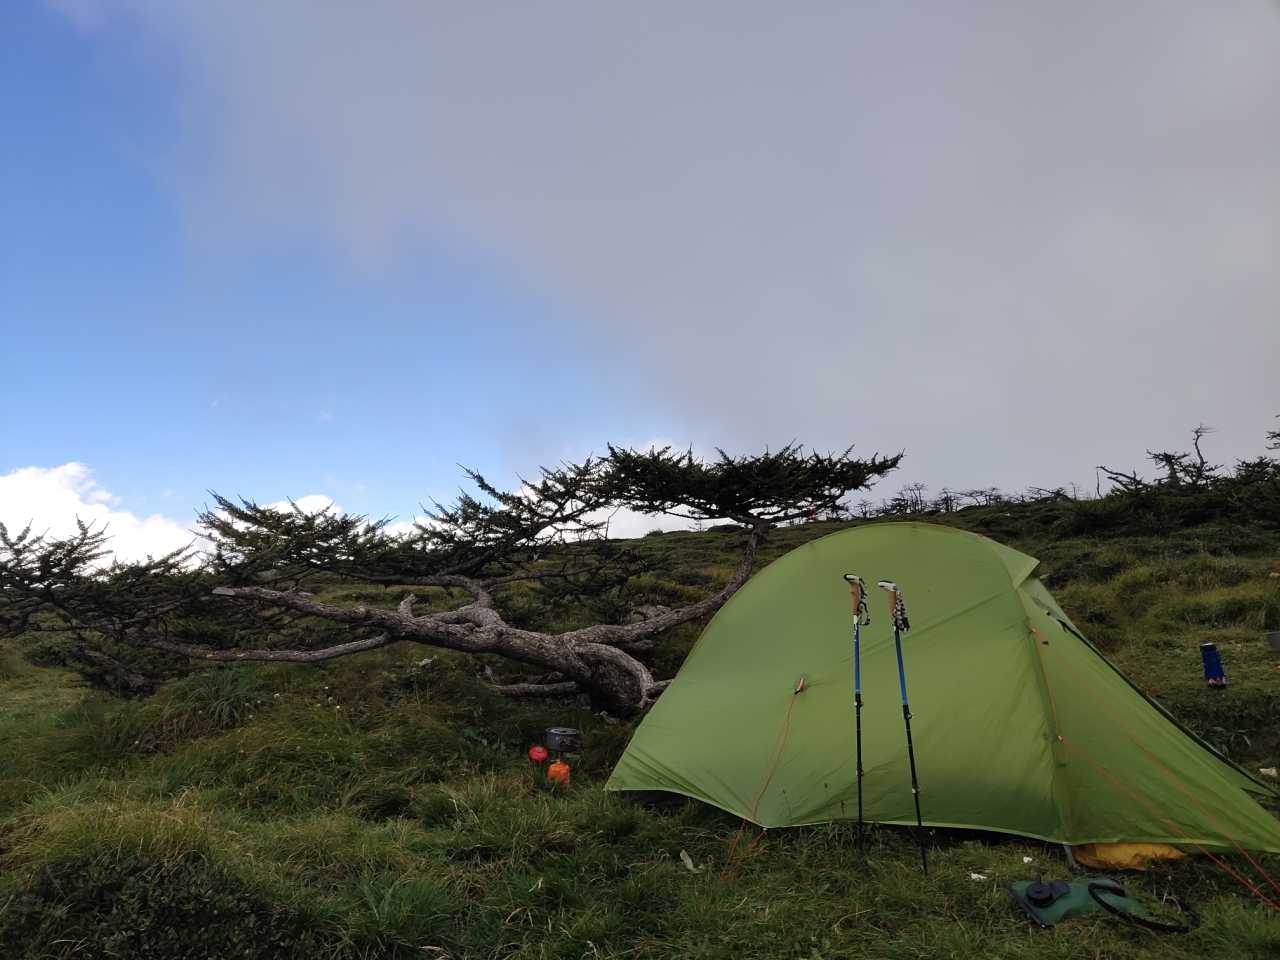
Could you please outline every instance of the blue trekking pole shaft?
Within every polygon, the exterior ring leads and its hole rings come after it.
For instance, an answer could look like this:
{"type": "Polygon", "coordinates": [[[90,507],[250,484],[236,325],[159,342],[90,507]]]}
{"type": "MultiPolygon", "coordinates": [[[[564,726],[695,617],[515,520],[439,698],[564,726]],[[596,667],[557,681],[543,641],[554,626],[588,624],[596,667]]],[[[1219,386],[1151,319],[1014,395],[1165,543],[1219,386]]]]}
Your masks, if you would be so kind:
{"type": "Polygon", "coordinates": [[[860,708],[861,702],[860,665],[860,624],[855,620],[854,631],[854,673],[855,699],[860,708]]]}
{"type": "Polygon", "coordinates": [[[901,635],[909,629],[909,623],[900,590],[893,581],[880,581],[879,585],[890,593],[890,614],[893,620],[895,649],[897,658],[902,706],[908,753],[912,792],[917,822],[923,871],[927,874],[927,853],[921,814],[918,783],[911,726],[911,715],[906,687],[904,661],[901,642],[901,635]]]}
{"type": "Polygon", "coordinates": [[[853,651],[857,788],[858,808],[858,847],[861,852],[865,852],[864,841],[863,791],[863,775],[861,721],[862,702],[860,664],[860,629],[866,609],[864,582],[857,575],[846,574],[844,578],[848,584],[851,596],[853,615],[853,651]]]}

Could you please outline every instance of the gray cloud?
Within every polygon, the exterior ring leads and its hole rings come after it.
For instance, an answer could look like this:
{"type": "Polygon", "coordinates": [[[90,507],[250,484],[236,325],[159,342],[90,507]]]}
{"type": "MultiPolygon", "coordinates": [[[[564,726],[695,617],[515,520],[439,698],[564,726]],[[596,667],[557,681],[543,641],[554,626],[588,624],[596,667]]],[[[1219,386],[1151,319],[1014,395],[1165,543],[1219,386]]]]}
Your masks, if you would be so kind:
{"type": "Polygon", "coordinates": [[[1280,411],[1280,270],[1280,15],[1264,0],[1038,3],[532,3],[443,5],[407,0],[328,5],[307,0],[238,4],[130,0],[128,17],[178,51],[185,68],[186,138],[168,167],[201,236],[328,236],[339,254],[362,262],[395,255],[407,237],[428,233],[497,259],[532,287],[564,304],[576,335],[607,362],[643,364],[653,394],[634,403],[675,405],[693,441],[746,447],[798,438],[816,445],[909,450],[907,476],[941,484],[1046,484],[1091,477],[1094,462],[1135,463],[1144,447],[1178,445],[1201,419],[1224,428],[1212,447],[1223,458],[1254,453],[1270,415],[1280,411]]]}

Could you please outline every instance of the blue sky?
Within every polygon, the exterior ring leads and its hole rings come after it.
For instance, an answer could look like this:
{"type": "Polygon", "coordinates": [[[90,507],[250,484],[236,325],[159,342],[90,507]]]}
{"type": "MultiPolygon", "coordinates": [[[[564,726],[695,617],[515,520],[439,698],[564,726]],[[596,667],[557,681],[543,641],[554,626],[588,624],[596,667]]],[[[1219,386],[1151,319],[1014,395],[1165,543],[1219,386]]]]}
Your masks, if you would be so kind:
{"type": "MultiPolygon", "coordinates": [[[[322,491],[359,510],[406,515],[424,498],[454,491],[462,462],[505,476],[542,455],[558,456],[568,438],[608,438],[626,418],[609,398],[626,371],[597,372],[557,325],[558,306],[477,255],[418,238],[400,247],[390,262],[354,263],[305,238],[215,246],[193,237],[158,167],[180,121],[182,73],[163,51],[131,39],[123,26],[83,32],[40,3],[4,5],[0,95],[7,134],[0,160],[0,199],[6,237],[0,268],[0,308],[10,364],[1,390],[6,411],[0,474],[24,466],[84,462],[129,511],[183,516],[211,488],[270,500],[322,491]]],[[[636,429],[661,425],[661,413],[636,429]]]]}
{"type": "Polygon", "coordinates": [[[1218,461],[1256,454],[1279,408],[1280,304],[1280,112],[1280,9],[1268,0],[1083,2],[860,4],[817,0],[800,11],[756,0],[608,5],[570,0],[547,7],[440,6],[407,0],[321,5],[308,0],[15,0],[0,6],[0,321],[6,372],[0,383],[0,521],[64,525],[75,511],[96,511],[122,531],[182,529],[209,488],[267,501],[321,494],[356,512],[410,516],[424,499],[452,495],[464,463],[501,479],[614,442],[754,450],[786,443],[908,454],[898,480],[959,487],[1093,484],[1095,463],[1140,468],[1144,449],[1182,447],[1197,422],[1218,427],[1209,450],[1218,461]]]}

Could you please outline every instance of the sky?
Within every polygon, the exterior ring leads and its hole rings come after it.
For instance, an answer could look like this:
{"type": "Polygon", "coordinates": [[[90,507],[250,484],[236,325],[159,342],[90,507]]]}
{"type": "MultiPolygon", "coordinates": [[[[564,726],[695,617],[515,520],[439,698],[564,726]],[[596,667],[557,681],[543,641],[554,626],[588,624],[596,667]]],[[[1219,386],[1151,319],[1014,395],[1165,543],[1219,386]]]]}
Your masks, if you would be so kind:
{"type": "MultiPolygon", "coordinates": [[[[65,530],[77,514],[111,524],[120,554],[137,555],[183,543],[209,490],[271,502],[290,497],[403,520],[457,491],[463,463],[514,486],[517,474],[618,443],[751,452],[795,440],[817,448],[908,454],[878,496],[912,480],[950,487],[1092,485],[1096,463],[1140,468],[1145,448],[1184,448],[1196,423],[1218,427],[1207,448],[1216,461],[1256,455],[1280,408],[1280,98],[1280,6],[1272,0],[1081,2],[518,3],[117,0],[9,0],[0,13],[0,522],[65,530]]],[[[643,532],[657,523],[628,517],[620,532],[643,532]]]]}

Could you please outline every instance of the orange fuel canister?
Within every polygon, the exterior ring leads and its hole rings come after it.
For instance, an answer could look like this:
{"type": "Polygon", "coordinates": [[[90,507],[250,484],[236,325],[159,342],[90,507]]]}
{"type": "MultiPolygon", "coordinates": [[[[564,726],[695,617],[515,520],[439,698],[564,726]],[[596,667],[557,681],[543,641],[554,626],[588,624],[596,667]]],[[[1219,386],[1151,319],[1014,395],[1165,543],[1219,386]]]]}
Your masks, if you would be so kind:
{"type": "Polygon", "coordinates": [[[563,790],[568,789],[570,778],[570,766],[562,760],[556,760],[547,769],[546,776],[549,783],[555,788],[563,790]]]}

